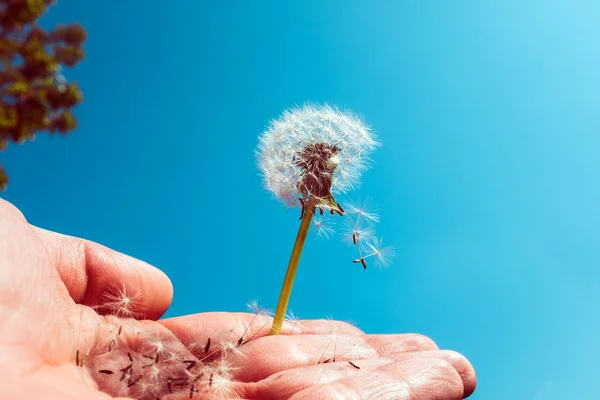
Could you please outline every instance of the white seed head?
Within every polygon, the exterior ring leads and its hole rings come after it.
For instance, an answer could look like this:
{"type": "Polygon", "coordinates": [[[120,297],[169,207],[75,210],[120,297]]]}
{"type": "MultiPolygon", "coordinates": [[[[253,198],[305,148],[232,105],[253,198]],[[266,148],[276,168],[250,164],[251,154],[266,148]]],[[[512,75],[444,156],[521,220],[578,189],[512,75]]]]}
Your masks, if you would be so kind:
{"type": "Polygon", "coordinates": [[[265,187],[287,204],[296,205],[299,197],[311,196],[328,201],[331,194],[344,193],[352,189],[359,183],[362,173],[368,166],[369,154],[379,145],[370,129],[356,116],[348,112],[344,112],[326,105],[308,105],[284,111],[280,118],[271,122],[266,131],[260,136],[257,154],[259,168],[263,175],[265,187]]]}

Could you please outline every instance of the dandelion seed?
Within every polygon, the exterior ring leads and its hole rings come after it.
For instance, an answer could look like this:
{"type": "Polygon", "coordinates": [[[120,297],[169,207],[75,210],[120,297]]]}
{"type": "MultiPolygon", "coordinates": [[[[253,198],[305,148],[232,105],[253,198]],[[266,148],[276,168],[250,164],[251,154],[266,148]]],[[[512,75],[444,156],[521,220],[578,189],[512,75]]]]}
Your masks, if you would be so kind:
{"type": "Polygon", "coordinates": [[[232,354],[240,358],[245,358],[246,356],[240,348],[241,345],[252,339],[252,337],[245,342],[244,342],[243,337],[234,342],[232,341],[221,341],[221,356],[226,357],[232,354]]]}
{"type": "Polygon", "coordinates": [[[319,238],[329,238],[334,232],[333,226],[333,221],[328,218],[320,216],[313,217],[313,228],[316,232],[319,238]]]}
{"type": "Polygon", "coordinates": [[[379,222],[379,216],[376,210],[372,206],[372,200],[369,198],[367,198],[362,201],[349,202],[347,205],[347,214],[350,215],[356,216],[357,222],[362,218],[369,220],[373,222],[379,222]]]}
{"type": "Polygon", "coordinates": [[[100,370],[97,372],[108,375],[112,375],[114,372],[110,370],[108,370],[102,369],[104,370],[100,370]]]}
{"type": "Polygon", "coordinates": [[[366,261],[364,257],[361,257],[361,258],[353,260],[353,263],[360,263],[362,264],[364,269],[368,268],[367,267],[367,265],[366,261]]]}
{"type": "Polygon", "coordinates": [[[139,307],[140,293],[138,292],[128,290],[126,283],[123,283],[121,287],[117,289],[110,289],[104,294],[102,303],[94,307],[94,309],[105,314],[114,315],[120,318],[138,318],[143,316],[140,313],[136,311],[139,307]]]}
{"type": "Polygon", "coordinates": [[[368,254],[362,256],[361,259],[365,260],[369,258],[373,258],[376,262],[376,265],[382,268],[388,267],[392,262],[395,255],[395,251],[393,246],[389,246],[385,247],[382,244],[382,239],[375,238],[371,241],[366,243],[366,246],[368,250],[368,254]]]}
{"type": "Polygon", "coordinates": [[[246,307],[255,314],[252,319],[246,327],[241,335],[238,339],[237,346],[240,346],[245,343],[253,339],[256,334],[261,331],[262,327],[257,330],[252,335],[252,327],[259,317],[267,316],[271,313],[259,306],[257,300],[251,300],[250,302],[246,303],[246,307]],[[250,336],[245,342],[244,340],[246,336],[250,331],[250,336]]]}
{"type": "Polygon", "coordinates": [[[301,323],[301,318],[291,311],[288,311],[284,320],[293,325],[289,332],[293,334],[297,327],[300,333],[302,332],[304,328],[301,323]]]}
{"type": "Polygon", "coordinates": [[[142,378],[142,375],[139,375],[136,379],[130,380],[128,382],[127,386],[128,388],[133,386],[137,384],[142,378]]]}
{"type": "Polygon", "coordinates": [[[374,227],[370,221],[365,219],[354,219],[350,217],[344,220],[344,225],[341,231],[342,240],[347,243],[352,245],[361,246],[367,241],[372,240],[375,235],[375,231],[374,227]]]}
{"type": "Polygon", "coordinates": [[[193,369],[197,364],[197,362],[193,360],[189,360],[187,361],[183,361],[183,363],[187,365],[187,368],[185,369],[189,370],[193,369]]]}
{"type": "Polygon", "coordinates": [[[246,303],[246,308],[252,313],[257,314],[257,316],[272,316],[272,312],[271,311],[260,306],[257,300],[254,299],[246,303]]]}

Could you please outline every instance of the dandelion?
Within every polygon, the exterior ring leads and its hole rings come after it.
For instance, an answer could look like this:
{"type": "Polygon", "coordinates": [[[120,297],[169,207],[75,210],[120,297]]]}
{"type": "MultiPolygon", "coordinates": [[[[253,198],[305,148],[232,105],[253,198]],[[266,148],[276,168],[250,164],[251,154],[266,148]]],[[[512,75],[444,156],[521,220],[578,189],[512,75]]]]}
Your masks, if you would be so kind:
{"type": "Polygon", "coordinates": [[[395,249],[391,246],[384,247],[382,244],[382,239],[375,238],[368,242],[365,243],[367,253],[363,254],[363,250],[359,247],[360,258],[353,260],[354,263],[361,263],[366,270],[367,266],[367,259],[371,258],[375,260],[377,266],[383,268],[388,267],[392,260],[395,255],[395,249]]]}
{"type": "Polygon", "coordinates": [[[319,210],[321,215],[325,209],[332,214],[344,215],[344,208],[334,199],[334,194],[345,193],[357,186],[363,171],[369,166],[369,154],[379,145],[370,129],[356,115],[326,106],[307,105],[284,112],[281,118],[272,122],[265,132],[260,136],[257,155],[259,167],[263,175],[265,187],[286,204],[291,205],[301,205],[301,223],[292,253],[272,325],[271,334],[279,334],[284,320],[296,271],[302,250],[313,215],[319,210]]]}

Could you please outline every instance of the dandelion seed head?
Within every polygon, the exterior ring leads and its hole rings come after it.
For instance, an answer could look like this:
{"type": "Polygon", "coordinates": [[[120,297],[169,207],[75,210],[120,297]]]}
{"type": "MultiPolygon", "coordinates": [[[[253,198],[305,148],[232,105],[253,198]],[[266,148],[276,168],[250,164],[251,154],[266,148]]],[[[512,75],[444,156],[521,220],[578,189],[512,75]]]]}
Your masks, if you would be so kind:
{"type": "Polygon", "coordinates": [[[263,175],[265,187],[286,203],[290,205],[298,204],[298,197],[312,196],[323,201],[324,206],[328,205],[332,194],[348,192],[358,184],[362,173],[368,166],[368,155],[379,145],[370,129],[356,116],[348,112],[344,112],[326,105],[307,105],[284,111],[280,118],[271,122],[266,131],[260,136],[257,154],[259,168],[263,175]]]}

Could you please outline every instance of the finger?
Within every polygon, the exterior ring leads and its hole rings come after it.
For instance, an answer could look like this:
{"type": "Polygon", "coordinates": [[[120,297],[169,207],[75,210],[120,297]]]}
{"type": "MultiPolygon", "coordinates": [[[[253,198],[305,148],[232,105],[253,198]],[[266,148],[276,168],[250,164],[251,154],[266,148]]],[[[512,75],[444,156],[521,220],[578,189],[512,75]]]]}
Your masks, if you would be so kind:
{"type": "Polygon", "coordinates": [[[406,353],[390,358],[380,358],[357,361],[352,364],[338,362],[331,364],[299,368],[282,372],[255,384],[250,384],[245,387],[243,393],[244,397],[252,399],[267,399],[290,398],[295,400],[340,398],[349,399],[360,399],[455,400],[461,399],[469,396],[475,388],[475,373],[470,364],[465,358],[452,351],[406,353]]]}
{"type": "Polygon", "coordinates": [[[248,359],[257,366],[253,368],[240,368],[235,375],[236,379],[245,382],[255,382],[281,371],[311,365],[325,364],[340,361],[369,359],[418,351],[437,350],[435,343],[430,339],[421,335],[411,334],[383,335],[306,335],[286,337],[278,336],[269,336],[249,343],[241,347],[238,352],[233,352],[227,357],[232,365],[244,365],[248,359]]]}
{"type": "Polygon", "coordinates": [[[73,300],[77,303],[97,308],[98,312],[115,314],[126,317],[157,319],[164,313],[171,303],[173,291],[171,282],[162,271],[146,263],[112,250],[93,242],[48,231],[38,228],[34,228],[44,244],[61,278],[73,300]]]}
{"type": "MultiPolygon", "coordinates": [[[[272,324],[272,318],[266,315],[245,313],[236,313],[215,312],[190,315],[162,320],[160,322],[177,336],[195,356],[206,361],[219,357],[224,349],[234,349],[238,347],[242,348],[257,339],[268,335],[272,324]]],[[[284,338],[290,335],[330,334],[336,333],[347,335],[359,335],[364,334],[361,330],[345,322],[329,320],[302,320],[304,321],[284,322],[282,334],[277,336],[284,338]]]]}

